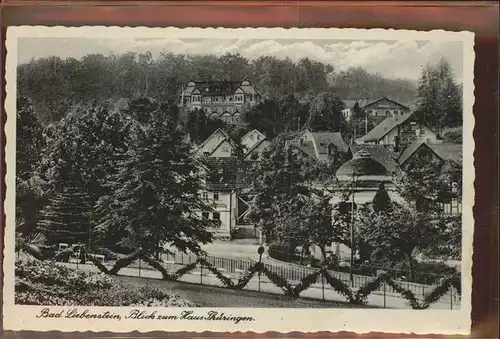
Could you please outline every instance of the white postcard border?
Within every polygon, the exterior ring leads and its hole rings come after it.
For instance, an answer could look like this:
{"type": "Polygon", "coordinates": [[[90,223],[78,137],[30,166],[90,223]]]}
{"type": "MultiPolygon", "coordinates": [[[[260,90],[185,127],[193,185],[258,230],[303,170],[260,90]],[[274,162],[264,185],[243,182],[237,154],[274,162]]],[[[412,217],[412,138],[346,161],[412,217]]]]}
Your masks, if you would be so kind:
{"type": "MultiPolygon", "coordinates": [[[[359,333],[376,332],[410,333],[469,334],[471,321],[472,261],[474,220],[472,212],[474,201],[474,181],[475,173],[473,164],[474,142],[473,138],[474,118],[472,111],[474,100],[473,68],[474,62],[474,34],[470,32],[448,32],[441,30],[424,32],[404,30],[365,29],[241,28],[237,29],[215,28],[184,28],[106,27],[102,26],[84,27],[64,27],[20,26],[7,28],[6,91],[7,95],[5,106],[7,117],[5,128],[6,138],[6,198],[5,203],[6,223],[4,243],[4,315],[3,322],[5,330],[68,331],[108,331],[117,332],[182,331],[197,332],[210,331],[214,332],[243,331],[263,332],[270,331],[287,332],[350,331],[359,333]],[[229,322],[177,320],[127,320],[43,319],[35,317],[45,307],[14,305],[15,186],[16,96],[17,39],[24,37],[52,37],[119,38],[145,38],[178,39],[182,38],[235,39],[243,36],[255,39],[278,39],[399,40],[403,39],[420,40],[463,41],[464,120],[463,125],[464,136],[463,145],[464,170],[463,195],[462,303],[459,310],[426,310],[356,309],[276,309],[242,308],[192,308],[197,315],[213,309],[242,317],[253,317],[256,321],[235,323],[229,322]]],[[[121,307],[76,307],[81,311],[88,309],[94,312],[101,312],[105,309],[120,314],[123,318],[131,308],[121,307]]],[[[155,309],[149,307],[148,312],[155,310],[159,313],[177,315],[182,309],[174,308],[155,309]]],[[[52,311],[63,310],[69,307],[50,307],[52,311]]]]}

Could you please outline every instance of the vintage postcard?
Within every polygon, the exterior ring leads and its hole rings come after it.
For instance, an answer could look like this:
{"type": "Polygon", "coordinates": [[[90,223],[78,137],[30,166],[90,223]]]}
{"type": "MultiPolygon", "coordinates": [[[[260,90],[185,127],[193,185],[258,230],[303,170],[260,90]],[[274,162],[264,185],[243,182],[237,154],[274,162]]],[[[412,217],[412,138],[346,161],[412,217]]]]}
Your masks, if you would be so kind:
{"type": "Polygon", "coordinates": [[[474,185],[473,94],[474,34],[467,32],[340,29],[214,28],[22,27],[7,28],[6,169],[4,292],[4,328],[8,330],[69,331],[252,331],[307,332],[330,331],[466,334],[470,331],[474,185]]]}

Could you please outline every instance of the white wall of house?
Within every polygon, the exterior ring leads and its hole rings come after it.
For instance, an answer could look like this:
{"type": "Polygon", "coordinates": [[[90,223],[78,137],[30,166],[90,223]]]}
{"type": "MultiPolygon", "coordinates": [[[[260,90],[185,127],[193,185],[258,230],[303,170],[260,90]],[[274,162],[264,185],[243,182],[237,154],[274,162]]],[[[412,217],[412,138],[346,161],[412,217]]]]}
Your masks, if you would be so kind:
{"type": "Polygon", "coordinates": [[[228,141],[224,141],[216,148],[212,154],[210,154],[210,157],[217,157],[221,158],[222,157],[229,157],[232,155],[233,151],[233,145],[228,141]]]}
{"type": "Polygon", "coordinates": [[[247,150],[249,150],[258,142],[263,139],[264,139],[264,137],[260,132],[256,130],[253,130],[244,135],[240,142],[243,146],[245,146],[247,150]]]}
{"type": "Polygon", "coordinates": [[[208,138],[204,144],[203,143],[198,151],[199,155],[204,155],[206,152],[211,153],[217,146],[220,142],[226,138],[228,138],[222,132],[218,131],[217,131],[208,138]]]}
{"type": "Polygon", "coordinates": [[[212,229],[209,229],[210,231],[219,235],[229,235],[231,230],[235,227],[236,223],[237,213],[237,204],[236,195],[234,192],[222,191],[208,191],[208,199],[209,203],[214,203],[215,207],[213,212],[206,213],[204,217],[208,217],[211,220],[219,220],[220,226],[212,229]]]}

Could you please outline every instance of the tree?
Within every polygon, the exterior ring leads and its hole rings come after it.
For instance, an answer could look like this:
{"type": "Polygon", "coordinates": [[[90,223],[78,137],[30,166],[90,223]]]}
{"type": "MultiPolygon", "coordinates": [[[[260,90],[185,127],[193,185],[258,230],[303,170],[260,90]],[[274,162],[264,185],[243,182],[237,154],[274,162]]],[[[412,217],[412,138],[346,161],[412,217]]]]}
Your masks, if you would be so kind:
{"type": "Polygon", "coordinates": [[[110,229],[121,229],[127,235],[117,241],[124,247],[134,250],[142,249],[148,255],[157,254],[164,251],[165,246],[172,245],[183,251],[189,250],[195,253],[200,252],[200,244],[211,242],[211,234],[205,229],[211,223],[201,217],[201,212],[211,210],[211,208],[200,195],[203,188],[200,166],[194,157],[190,146],[183,141],[184,134],[178,127],[174,117],[176,108],[162,103],[150,115],[145,124],[138,122],[134,125],[133,134],[134,141],[125,155],[121,157],[118,173],[114,177],[110,195],[99,200],[99,207],[102,217],[99,223],[99,232],[105,232],[110,229]]]}
{"type": "Polygon", "coordinates": [[[209,117],[207,115],[203,110],[196,109],[189,112],[187,118],[184,128],[185,132],[189,134],[192,141],[196,144],[200,144],[210,136],[215,131],[220,128],[226,130],[228,125],[223,121],[221,119],[209,117]]]}
{"type": "Polygon", "coordinates": [[[278,100],[280,121],[284,124],[284,130],[295,131],[299,130],[301,125],[305,125],[307,121],[308,113],[308,104],[302,104],[298,101],[293,93],[289,92],[283,96],[278,100]]]}
{"type": "Polygon", "coordinates": [[[372,202],[374,211],[377,213],[380,213],[385,212],[389,210],[391,206],[391,200],[387,191],[384,184],[380,183],[379,187],[374,197],[372,202]]]}
{"type": "Polygon", "coordinates": [[[371,222],[369,224],[361,223],[359,233],[365,243],[369,244],[373,250],[372,254],[372,258],[377,261],[381,261],[391,265],[404,261],[407,262],[409,269],[409,276],[412,280],[415,274],[413,269],[415,260],[418,255],[426,252],[430,247],[434,246],[434,242],[440,232],[440,219],[438,213],[434,212],[415,210],[412,206],[393,203],[393,208],[388,212],[379,213],[370,215],[371,222]]]}
{"type": "Polygon", "coordinates": [[[38,118],[32,103],[27,97],[21,96],[17,96],[16,135],[16,215],[24,220],[18,231],[26,234],[30,233],[36,226],[38,215],[43,206],[46,202],[46,189],[43,182],[40,177],[39,170],[44,145],[43,130],[40,120],[38,118]]]}
{"type": "Polygon", "coordinates": [[[449,143],[462,144],[463,140],[463,130],[462,126],[458,126],[460,127],[445,128],[442,133],[443,140],[445,143],[449,143]]]}
{"type": "Polygon", "coordinates": [[[331,91],[327,92],[322,92],[311,102],[308,123],[309,128],[314,131],[327,131],[338,132],[342,118],[342,111],[344,108],[344,103],[340,100],[336,94],[331,91]]]}
{"type": "Polygon", "coordinates": [[[276,138],[272,143],[268,149],[263,152],[260,161],[256,163],[250,171],[251,185],[252,191],[255,195],[250,208],[248,218],[253,221],[256,225],[261,227],[264,233],[270,236],[274,229],[274,225],[273,221],[278,214],[282,202],[286,201],[302,192],[306,191],[304,184],[310,179],[306,176],[307,162],[301,153],[290,147],[285,147],[285,140],[282,138],[276,138]]]}
{"type": "Polygon", "coordinates": [[[284,122],[280,120],[279,115],[280,110],[278,102],[274,100],[269,100],[267,99],[251,108],[249,111],[242,113],[242,118],[248,125],[249,130],[256,129],[263,133],[267,138],[272,139],[283,131],[285,127],[284,122]]]}
{"type": "Polygon", "coordinates": [[[426,153],[416,153],[404,166],[404,170],[396,177],[395,182],[397,191],[401,197],[405,199],[415,210],[423,212],[430,211],[440,211],[441,208],[439,199],[443,193],[447,191],[448,187],[441,179],[443,163],[439,162],[433,162],[426,153]]]}
{"type": "Polygon", "coordinates": [[[39,222],[39,229],[43,234],[49,246],[56,246],[60,243],[74,244],[83,243],[87,243],[90,239],[92,223],[91,219],[92,213],[92,205],[89,196],[80,190],[80,188],[68,186],[61,191],[55,194],[50,198],[50,202],[42,212],[42,216],[39,222]]]}
{"type": "Polygon", "coordinates": [[[448,62],[444,58],[439,61],[437,65],[427,65],[423,68],[418,87],[419,105],[418,110],[423,113],[425,121],[440,132],[445,126],[453,127],[458,126],[462,123],[462,106],[461,95],[459,87],[456,83],[454,77],[451,67],[448,62]]]}

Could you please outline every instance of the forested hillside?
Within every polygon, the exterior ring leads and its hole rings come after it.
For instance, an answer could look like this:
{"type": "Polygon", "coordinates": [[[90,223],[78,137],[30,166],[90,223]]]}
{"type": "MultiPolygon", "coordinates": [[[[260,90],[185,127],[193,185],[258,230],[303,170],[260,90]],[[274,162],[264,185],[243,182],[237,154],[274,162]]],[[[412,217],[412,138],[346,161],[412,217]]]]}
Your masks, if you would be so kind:
{"type": "Polygon", "coordinates": [[[228,54],[219,57],[211,55],[188,55],[165,53],[155,60],[150,53],[141,54],[127,53],[121,55],[89,54],[80,59],[71,58],[63,59],[57,57],[41,58],[18,66],[18,87],[19,93],[27,96],[33,101],[40,118],[44,123],[57,121],[79,105],[109,101],[120,104],[124,99],[147,97],[162,101],[176,100],[181,85],[191,80],[203,81],[210,80],[241,80],[246,78],[256,85],[262,94],[269,99],[279,100],[292,92],[299,102],[310,102],[321,93],[333,90],[341,99],[375,99],[385,95],[404,103],[415,102],[417,84],[409,80],[388,79],[379,74],[371,74],[360,68],[351,69],[344,72],[335,71],[335,65],[328,65],[305,58],[295,63],[288,59],[278,59],[274,57],[264,56],[254,60],[249,60],[238,54],[228,54]]]}

